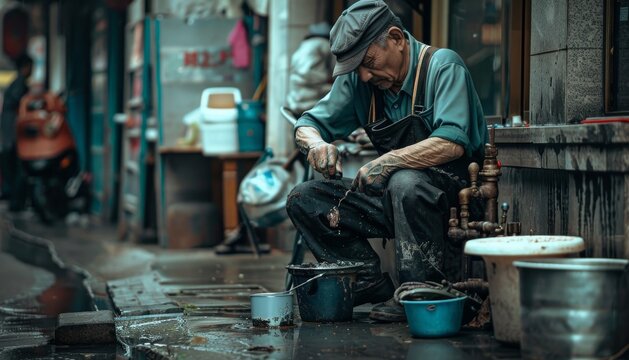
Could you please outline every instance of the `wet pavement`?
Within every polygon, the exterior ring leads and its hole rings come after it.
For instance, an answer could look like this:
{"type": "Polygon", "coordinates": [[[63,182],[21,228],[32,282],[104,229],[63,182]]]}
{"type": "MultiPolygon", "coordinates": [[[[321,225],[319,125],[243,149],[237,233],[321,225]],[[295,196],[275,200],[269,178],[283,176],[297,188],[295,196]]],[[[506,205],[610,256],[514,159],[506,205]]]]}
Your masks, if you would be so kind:
{"type": "Polygon", "coordinates": [[[369,307],[363,307],[354,313],[354,321],[347,323],[321,324],[303,322],[291,327],[264,329],[253,327],[248,319],[195,316],[165,315],[146,317],[129,318],[117,322],[117,332],[125,335],[120,340],[130,347],[136,346],[129,354],[135,357],[148,354],[164,358],[209,359],[237,358],[294,359],[339,359],[344,358],[365,359],[369,358],[378,359],[519,359],[519,350],[497,344],[487,333],[464,332],[450,339],[427,340],[412,339],[405,324],[375,324],[367,318],[369,307]]]}
{"type": "MultiPolygon", "coordinates": [[[[300,322],[297,308],[295,326],[269,329],[253,328],[250,318],[249,295],[256,292],[283,290],[285,268],[290,254],[276,253],[256,259],[249,255],[217,256],[205,249],[185,251],[168,251],[157,247],[117,242],[114,228],[73,229],[64,227],[46,228],[31,219],[16,219],[15,225],[21,236],[2,237],[3,256],[16,255],[12,266],[24,274],[23,289],[17,291],[15,284],[0,286],[2,305],[13,304],[14,308],[27,310],[10,312],[0,307],[0,359],[38,358],[157,359],[310,359],[366,358],[415,359],[519,359],[519,350],[502,345],[494,340],[491,333],[464,331],[455,337],[433,340],[411,338],[406,324],[379,324],[367,319],[370,304],[355,308],[353,322],[327,324],[300,322]],[[58,312],[96,310],[110,308],[116,312],[116,332],[119,342],[118,346],[83,348],[53,346],[52,332],[58,312]],[[21,302],[7,295],[19,291],[24,295],[21,302]],[[17,258],[27,264],[19,265],[17,258]]],[[[6,262],[2,261],[0,267],[4,275],[6,262]]]]}
{"type": "Polygon", "coordinates": [[[83,285],[83,278],[80,274],[55,266],[48,251],[41,247],[41,251],[21,252],[29,246],[22,247],[8,244],[4,233],[0,242],[2,249],[15,251],[18,256],[14,256],[6,252],[0,252],[0,269],[3,278],[0,288],[0,359],[48,359],[73,358],[111,359],[115,357],[117,345],[105,346],[67,347],[54,345],[54,333],[57,322],[57,317],[60,313],[93,310],[93,305],[83,285]],[[44,267],[30,265],[16,258],[29,259],[31,263],[45,263],[49,265],[44,267]]]}

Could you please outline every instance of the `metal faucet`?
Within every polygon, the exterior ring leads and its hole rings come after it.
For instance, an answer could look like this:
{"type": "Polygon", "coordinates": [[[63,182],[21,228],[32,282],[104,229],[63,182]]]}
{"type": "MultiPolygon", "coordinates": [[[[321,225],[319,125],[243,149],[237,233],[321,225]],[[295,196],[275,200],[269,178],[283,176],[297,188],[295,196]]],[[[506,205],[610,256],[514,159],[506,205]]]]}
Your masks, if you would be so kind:
{"type": "MultiPolygon", "coordinates": [[[[489,127],[489,143],[485,144],[485,156],[482,169],[474,162],[467,166],[470,178],[470,186],[459,191],[458,197],[460,210],[460,214],[457,214],[457,207],[451,207],[450,214],[448,236],[452,241],[458,244],[475,238],[501,236],[519,235],[521,231],[521,222],[507,222],[507,216],[510,205],[506,202],[501,205],[502,212],[499,223],[497,214],[498,208],[498,182],[501,175],[500,165],[497,159],[498,150],[495,145],[495,128],[489,127]],[[484,219],[480,221],[470,221],[470,202],[474,199],[485,200],[485,208],[484,219]],[[481,178],[480,187],[478,183],[479,174],[481,178]]],[[[472,267],[472,259],[468,257],[463,261],[463,273],[464,279],[469,277],[472,267]]]]}
{"type": "Polygon", "coordinates": [[[458,243],[479,237],[517,235],[521,232],[521,224],[517,222],[511,223],[507,222],[507,214],[510,206],[506,203],[501,204],[502,215],[499,223],[497,214],[498,182],[501,175],[500,165],[497,159],[498,150],[495,144],[495,128],[489,127],[489,142],[485,146],[485,157],[482,169],[474,162],[467,167],[470,177],[470,186],[461,190],[458,195],[460,211],[459,217],[455,206],[450,209],[448,237],[458,243]],[[472,199],[485,199],[485,205],[484,221],[470,221],[469,207],[472,199]],[[479,187],[478,183],[479,174],[482,180],[479,187]]]}

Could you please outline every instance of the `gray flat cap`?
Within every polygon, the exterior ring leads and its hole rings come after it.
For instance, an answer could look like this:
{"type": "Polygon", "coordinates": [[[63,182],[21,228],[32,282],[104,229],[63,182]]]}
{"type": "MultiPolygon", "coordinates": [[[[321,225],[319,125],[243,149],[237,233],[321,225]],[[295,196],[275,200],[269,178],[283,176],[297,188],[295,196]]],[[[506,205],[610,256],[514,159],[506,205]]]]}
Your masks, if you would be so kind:
{"type": "Polygon", "coordinates": [[[333,76],[342,75],[354,71],[361,63],[369,46],[386,28],[396,17],[382,0],[359,0],[347,9],[343,11],[341,15],[334,25],[330,33],[330,44],[332,53],[336,56],[337,60],[334,70],[333,76]]]}

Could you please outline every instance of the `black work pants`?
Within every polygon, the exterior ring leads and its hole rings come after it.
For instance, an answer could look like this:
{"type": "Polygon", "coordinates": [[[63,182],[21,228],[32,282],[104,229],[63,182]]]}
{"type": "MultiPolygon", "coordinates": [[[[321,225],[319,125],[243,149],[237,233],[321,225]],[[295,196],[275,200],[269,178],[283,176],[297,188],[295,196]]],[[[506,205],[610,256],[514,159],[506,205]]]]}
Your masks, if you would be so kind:
{"type": "Polygon", "coordinates": [[[461,249],[453,246],[446,239],[449,208],[455,206],[458,192],[466,183],[458,178],[439,170],[431,169],[420,170],[404,169],[394,173],[389,180],[386,189],[381,197],[372,197],[356,192],[350,193],[340,206],[340,219],[338,229],[330,228],[327,214],[350,187],[352,179],[309,181],[296,186],[289,196],[287,202],[287,212],[308,246],[318,261],[334,262],[339,260],[364,262],[365,265],[359,274],[358,281],[375,282],[381,277],[380,260],[367,239],[382,237],[395,239],[396,266],[400,282],[433,280],[438,282],[446,276],[450,281],[459,279],[461,259],[461,249]]]}

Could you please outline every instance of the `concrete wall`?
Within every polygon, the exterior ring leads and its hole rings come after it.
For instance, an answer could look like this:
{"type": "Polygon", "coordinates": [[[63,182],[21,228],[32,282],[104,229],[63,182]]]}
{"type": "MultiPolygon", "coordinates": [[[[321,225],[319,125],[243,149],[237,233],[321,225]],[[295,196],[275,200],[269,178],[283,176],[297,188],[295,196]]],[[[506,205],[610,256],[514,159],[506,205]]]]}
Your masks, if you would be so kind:
{"type": "Polygon", "coordinates": [[[629,128],[618,123],[601,125],[573,125],[502,129],[496,130],[496,140],[499,150],[498,158],[503,162],[502,175],[499,185],[500,193],[499,202],[507,201],[511,206],[511,216],[514,221],[521,221],[523,234],[543,234],[574,235],[583,237],[587,245],[586,255],[596,257],[629,257],[629,128]]]}
{"type": "Polygon", "coordinates": [[[622,257],[625,251],[623,222],[626,198],[624,186],[627,176],[623,174],[611,174],[599,172],[574,172],[545,169],[528,169],[504,168],[500,184],[501,201],[507,201],[511,206],[511,218],[515,221],[521,221],[523,234],[574,235],[583,237],[586,243],[586,255],[596,257],[622,257]]]}
{"type": "Polygon", "coordinates": [[[591,125],[565,125],[576,124],[588,116],[604,116],[604,2],[583,0],[533,0],[531,4],[531,35],[530,128],[496,129],[496,141],[499,151],[498,158],[503,162],[499,201],[510,202],[512,219],[522,222],[523,234],[553,234],[582,236],[586,242],[586,256],[599,257],[629,257],[629,130],[621,124],[591,125]]]}
{"type": "Polygon", "coordinates": [[[602,115],[604,106],[603,81],[604,10],[603,1],[576,0],[532,0],[531,7],[530,120],[532,125],[577,123],[589,116],[602,115]]]}

